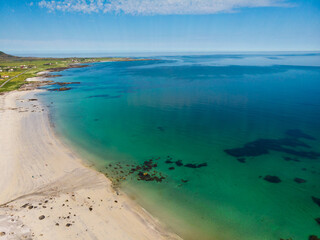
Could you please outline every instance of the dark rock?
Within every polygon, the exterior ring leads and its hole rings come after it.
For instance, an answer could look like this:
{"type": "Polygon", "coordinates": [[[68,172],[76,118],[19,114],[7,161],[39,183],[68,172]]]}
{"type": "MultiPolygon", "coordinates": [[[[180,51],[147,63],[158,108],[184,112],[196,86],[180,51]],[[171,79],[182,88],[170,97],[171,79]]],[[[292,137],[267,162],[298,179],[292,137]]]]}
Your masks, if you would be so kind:
{"type": "Polygon", "coordinates": [[[73,84],[80,84],[80,82],[57,82],[54,84],[60,85],[58,86],[63,86],[73,84]]]}
{"type": "Polygon", "coordinates": [[[198,168],[203,167],[207,167],[208,166],[207,163],[202,163],[197,166],[198,168]]]}
{"type": "Polygon", "coordinates": [[[320,217],[318,218],[316,218],[315,220],[320,226],[320,217]]]}
{"type": "Polygon", "coordinates": [[[176,168],[173,167],[171,167],[167,169],[171,170],[174,170],[176,168]]]}
{"type": "Polygon", "coordinates": [[[320,208],[320,198],[315,198],[317,197],[312,196],[312,199],[314,203],[316,203],[320,208]]]}
{"type": "Polygon", "coordinates": [[[66,91],[72,89],[69,87],[60,87],[62,88],[49,89],[49,91],[66,91]]]}
{"type": "Polygon", "coordinates": [[[207,165],[207,163],[203,163],[199,164],[186,164],[183,166],[190,168],[197,168],[206,167],[207,165]]]}
{"type": "Polygon", "coordinates": [[[186,183],[190,180],[187,180],[181,179],[181,182],[186,183]]]}
{"type": "Polygon", "coordinates": [[[56,91],[66,91],[72,89],[69,87],[63,87],[61,88],[60,88],[56,91]]]}
{"type": "Polygon", "coordinates": [[[22,206],[21,207],[21,208],[25,208],[30,204],[28,203],[27,203],[22,206]]]}
{"type": "Polygon", "coordinates": [[[50,68],[45,71],[56,72],[58,72],[63,71],[67,69],[74,68],[82,68],[90,66],[88,65],[70,65],[67,67],[62,67],[50,68]]]}
{"type": "Polygon", "coordinates": [[[182,160],[179,160],[175,162],[177,166],[180,166],[178,167],[183,166],[182,160]]]}
{"type": "Polygon", "coordinates": [[[275,176],[268,175],[264,177],[264,181],[265,180],[272,183],[280,183],[281,181],[281,179],[279,177],[275,176]]]}
{"type": "Polygon", "coordinates": [[[69,223],[68,223],[67,222],[66,227],[69,227],[73,225],[69,223]]]}
{"type": "Polygon", "coordinates": [[[89,210],[92,211],[94,209],[91,207],[89,207],[89,210]]]}
{"type": "Polygon", "coordinates": [[[237,158],[238,161],[242,163],[245,163],[246,162],[245,158],[237,158]]]}
{"type": "Polygon", "coordinates": [[[296,178],[293,180],[297,183],[304,183],[307,181],[301,178],[296,178]]]}
{"type": "Polygon", "coordinates": [[[46,216],[43,215],[39,216],[39,220],[43,220],[45,217],[46,216]]]}
{"type": "Polygon", "coordinates": [[[165,163],[167,164],[169,164],[174,163],[170,160],[166,160],[165,163]]]}
{"type": "Polygon", "coordinates": [[[4,232],[0,232],[0,237],[6,235],[6,233],[4,232]]]}
{"type": "Polygon", "coordinates": [[[310,235],[309,238],[309,240],[320,240],[320,238],[319,238],[315,235],[310,235]]]}
{"type": "Polygon", "coordinates": [[[183,166],[190,168],[197,168],[197,165],[195,164],[186,164],[183,166]]]}

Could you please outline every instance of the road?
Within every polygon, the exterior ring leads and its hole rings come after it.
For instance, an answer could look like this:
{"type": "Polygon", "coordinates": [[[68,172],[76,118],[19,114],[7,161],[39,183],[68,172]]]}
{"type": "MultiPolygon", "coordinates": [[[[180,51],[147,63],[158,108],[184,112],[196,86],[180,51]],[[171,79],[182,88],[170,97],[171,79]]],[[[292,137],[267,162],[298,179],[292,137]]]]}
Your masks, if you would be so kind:
{"type": "Polygon", "coordinates": [[[0,88],[4,86],[6,83],[19,76],[27,72],[28,70],[29,72],[29,69],[25,71],[9,79],[0,85],[0,88]]]}

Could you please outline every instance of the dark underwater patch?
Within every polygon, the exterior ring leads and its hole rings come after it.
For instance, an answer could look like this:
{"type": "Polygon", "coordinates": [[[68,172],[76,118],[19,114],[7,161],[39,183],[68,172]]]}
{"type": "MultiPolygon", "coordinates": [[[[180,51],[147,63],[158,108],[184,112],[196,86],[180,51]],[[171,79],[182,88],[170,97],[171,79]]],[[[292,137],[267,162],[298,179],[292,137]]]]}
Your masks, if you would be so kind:
{"type": "Polygon", "coordinates": [[[237,160],[241,163],[245,163],[246,162],[245,158],[237,158],[237,160]]]}
{"type": "Polygon", "coordinates": [[[289,130],[285,133],[289,136],[295,138],[304,138],[310,140],[316,140],[315,138],[309,135],[302,132],[301,130],[297,129],[292,129],[290,130],[289,130]]]}
{"type": "MultiPolygon", "coordinates": [[[[306,134],[299,130],[289,130],[285,133],[291,137],[276,139],[259,139],[255,141],[247,143],[242,147],[238,148],[229,149],[223,150],[228,154],[234,157],[240,158],[245,157],[255,157],[267,154],[271,151],[276,151],[285,153],[293,155],[297,157],[302,157],[311,159],[315,159],[319,157],[320,153],[312,151],[306,151],[294,150],[293,148],[299,147],[308,148],[312,148],[308,145],[299,139],[303,138],[313,140],[315,139],[311,136],[306,134]]],[[[285,160],[293,160],[286,157],[285,160]]]]}
{"type": "Polygon", "coordinates": [[[286,161],[290,161],[299,162],[301,161],[296,158],[288,157],[284,157],[282,158],[286,161]]]}
{"type": "Polygon", "coordinates": [[[106,94],[103,94],[99,95],[94,95],[86,97],[88,98],[103,98],[107,99],[120,98],[121,96],[122,95],[111,96],[113,95],[106,94]]]}
{"type": "Polygon", "coordinates": [[[282,181],[279,177],[275,176],[268,175],[263,178],[266,182],[267,181],[273,183],[280,183],[282,181]]]}
{"type": "Polygon", "coordinates": [[[305,179],[299,178],[295,177],[297,178],[294,178],[294,180],[295,182],[301,184],[299,183],[304,183],[307,181],[305,179]]]}
{"type": "Polygon", "coordinates": [[[182,166],[183,166],[182,160],[179,160],[175,162],[177,166],[181,167],[182,166]]]}
{"type": "Polygon", "coordinates": [[[309,240],[320,240],[320,238],[319,238],[315,235],[310,235],[309,238],[309,240]]]}
{"type": "Polygon", "coordinates": [[[313,202],[319,206],[320,208],[320,198],[319,198],[312,196],[312,198],[313,202]]]}
{"type": "Polygon", "coordinates": [[[166,131],[165,130],[163,127],[159,126],[158,125],[157,129],[162,132],[166,131]]]}
{"type": "Polygon", "coordinates": [[[190,164],[185,164],[184,167],[192,168],[196,168],[207,167],[207,163],[195,164],[188,163],[190,164]]]}

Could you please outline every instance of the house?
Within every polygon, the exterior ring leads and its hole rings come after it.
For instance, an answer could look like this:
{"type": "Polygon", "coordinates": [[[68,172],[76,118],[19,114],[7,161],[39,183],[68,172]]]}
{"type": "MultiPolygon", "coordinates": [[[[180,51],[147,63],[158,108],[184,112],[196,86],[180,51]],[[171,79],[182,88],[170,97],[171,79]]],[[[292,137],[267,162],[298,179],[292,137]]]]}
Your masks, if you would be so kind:
{"type": "Polygon", "coordinates": [[[4,78],[9,78],[9,76],[7,75],[5,75],[4,78]]]}
{"type": "Polygon", "coordinates": [[[0,72],[3,72],[2,68],[1,70],[0,68],[0,72]]]}

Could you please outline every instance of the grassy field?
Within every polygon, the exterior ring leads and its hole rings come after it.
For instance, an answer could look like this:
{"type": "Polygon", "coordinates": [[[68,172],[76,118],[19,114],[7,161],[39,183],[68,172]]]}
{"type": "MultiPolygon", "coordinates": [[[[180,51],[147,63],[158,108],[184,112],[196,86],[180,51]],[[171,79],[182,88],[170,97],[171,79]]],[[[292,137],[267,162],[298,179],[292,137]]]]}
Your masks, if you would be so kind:
{"type": "Polygon", "coordinates": [[[0,72],[1,77],[0,80],[0,85],[7,80],[25,71],[27,71],[21,75],[16,77],[8,82],[2,87],[0,89],[0,93],[15,90],[20,88],[24,84],[26,79],[28,78],[37,76],[37,73],[52,68],[68,67],[71,64],[75,64],[95,62],[108,61],[129,61],[134,59],[122,58],[33,58],[17,57],[0,52],[0,68],[3,72],[0,72]],[[25,66],[28,68],[23,68],[20,66],[25,66]],[[9,78],[4,78],[4,76],[9,76],[9,78]],[[11,68],[14,71],[10,71],[11,68]]]}

